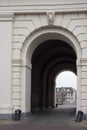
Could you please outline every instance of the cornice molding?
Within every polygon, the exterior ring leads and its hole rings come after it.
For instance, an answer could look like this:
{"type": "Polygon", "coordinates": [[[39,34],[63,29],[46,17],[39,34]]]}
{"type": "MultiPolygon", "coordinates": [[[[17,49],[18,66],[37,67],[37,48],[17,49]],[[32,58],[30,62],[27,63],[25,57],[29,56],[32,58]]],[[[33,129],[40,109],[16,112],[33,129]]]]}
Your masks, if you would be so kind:
{"type": "Polygon", "coordinates": [[[23,4],[25,5],[21,4],[15,5],[14,4],[10,5],[0,5],[0,12],[5,12],[20,13],[45,13],[49,11],[54,11],[55,13],[59,13],[74,12],[87,12],[87,2],[83,3],[85,2],[81,3],[71,3],[67,4],[69,3],[65,4],[57,4],[59,3],[55,4],[34,4],[28,5],[30,4],[23,4]]]}
{"type": "Polygon", "coordinates": [[[77,66],[87,66],[87,58],[80,58],[82,59],[77,59],[77,66]]]}
{"type": "Polygon", "coordinates": [[[87,58],[81,58],[80,60],[82,65],[86,65],[87,67],[87,58]]]}
{"type": "Polygon", "coordinates": [[[13,13],[9,13],[5,12],[7,13],[3,12],[1,13],[0,11],[0,21],[12,21],[14,16],[14,14],[13,13]]]}

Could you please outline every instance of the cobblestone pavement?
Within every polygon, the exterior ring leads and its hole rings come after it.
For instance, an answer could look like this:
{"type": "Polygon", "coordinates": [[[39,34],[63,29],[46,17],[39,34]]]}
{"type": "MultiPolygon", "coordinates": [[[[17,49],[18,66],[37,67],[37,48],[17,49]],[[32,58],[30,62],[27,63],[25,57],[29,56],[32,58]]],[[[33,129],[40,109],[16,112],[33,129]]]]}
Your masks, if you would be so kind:
{"type": "Polygon", "coordinates": [[[23,119],[22,119],[19,121],[9,121],[3,120],[5,121],[0,121],[0,130],[17,130],[15,129],[20,130],[37,130],[35,129],[42,130],[71,130],[69,129],[74,130],[87,130],[87,120],[83,120],[83,121],[79,123],[75,122],[75,108],[72,107],[68,108],[65,105],[63,109],[61,106],[59,108],[53,109],[46,109],[38,111],[36,111],[27,118],[23,119]]]}

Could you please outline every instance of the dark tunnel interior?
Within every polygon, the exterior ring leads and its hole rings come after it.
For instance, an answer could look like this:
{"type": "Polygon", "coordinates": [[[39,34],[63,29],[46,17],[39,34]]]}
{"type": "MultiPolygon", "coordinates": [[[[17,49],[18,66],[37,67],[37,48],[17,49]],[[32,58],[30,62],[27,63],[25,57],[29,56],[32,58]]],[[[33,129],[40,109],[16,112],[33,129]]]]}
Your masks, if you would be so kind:
{"type": "Polygon", "coordinates": [[[76,66],[76,58],[77,58],[75,53],[73,49],[70,45],[65,42],[61,40],[51,40],[53,39],[46,41],[40,44],[35,50],[32,56],[31,62],[32,64],[32,70],[31,87],[31,110],[35,109],[33,108],[38,108],[42,109],[43,107],[47,108],[52,107],[54,107],[54,103],[55,87],[55,79],[56,75],[60,73],[65,70],[69,70],[75,73],[75,74],[77,73],[76,66]]]}

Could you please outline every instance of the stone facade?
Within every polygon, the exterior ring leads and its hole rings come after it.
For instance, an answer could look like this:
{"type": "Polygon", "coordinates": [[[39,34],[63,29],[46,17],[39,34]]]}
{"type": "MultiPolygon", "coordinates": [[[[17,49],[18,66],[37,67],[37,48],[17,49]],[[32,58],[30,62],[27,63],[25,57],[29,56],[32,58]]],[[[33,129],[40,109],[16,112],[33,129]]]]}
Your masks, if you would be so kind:
{"type": "Polygon", "coordinates": [[[22,0],[21,2],[17,0],[4,0],[6,1],[1,0],[0,3],[0,38],[0,43],[1,52],[0,50],[1,64],[0,70],[2,77],[1,75],[0,82],[0,114],[12,114],[17,108],[21,109],[23,113],[26,113],[31,112],[31,74],[32,66],[31,59],[34,52],[37,46],[38,46],[45,41],[52,39],[61,40],[65,41],[68,44],[72,47],[76,55],[77,59],[76,64],[77,72],[77,111],[82,110],[86,115],[87,113],[87,0],[76,0],[72,1],[70,0],[66,0],[66,3],[64,0],[60,1],[55,0],[51,2],[49,0],[42,2],[38,0],[35,2],[34,0],[30,1],[26,0],[26,1],[22,0]]]}

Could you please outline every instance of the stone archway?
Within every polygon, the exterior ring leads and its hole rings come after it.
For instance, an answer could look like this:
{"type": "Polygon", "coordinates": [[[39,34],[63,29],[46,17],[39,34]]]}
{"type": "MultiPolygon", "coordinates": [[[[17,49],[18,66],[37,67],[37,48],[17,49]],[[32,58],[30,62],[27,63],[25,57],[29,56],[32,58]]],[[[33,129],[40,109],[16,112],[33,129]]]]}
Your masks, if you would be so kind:
{"type": "MultiPolygon", "coordinates": [[[[61,40],[67,43],[73,49],[75,53],[77,58],[76,62],[77,74],[77,87],[78,91],[77,100],[77,111],[82,110],[86,115],[87,113],[87,62],[87,28],[86,30],[87,24],[87,18],[84,6],[84,2],[82,2],[82,6],[80,3],[76,3],[72,2],[74,4],[59,4],[58,1],[56,5],[56,3],[52,5],[50,4],[44,3],[48,6],[44,6],[41,2],[41,6],[35,5],[35,3],[32,4],[32,6],[28,4],[20,6],[22,4],[20,3],[15,5],[12,9],[11,5],[9,9],[10,13],[9,15],[8,9],[8,5],[6,8],[2,7],[3,10],[7,10],[7,14],[2,14],[3,18],[7,21],[12,20],[12,32],[11,30],[12,36],[12,48],[12,57],[11,61],[12,65],[11,74],[11,103],[12,113],[13,113],[15,109],[19,108],[21,109],[23,113],[31,112],[31,74],[32,66],[31,62],[32,56],[36,48],[37,47],[42,43],[48,40],[61,40]],[[75,4],[77,8],[74,8],[75,4]],[[70,8],[71,6],[72,10],[70,8]]],[[[2,21],[2,16],[1,19],[2,21]]]]}
{"type": "MultiPolygon", "coordinates": [[[[77,40],[71,33],[64,29],[60,28],[48,28],[46,27],[40,30],[36,30],[38,31],[34,33],[29,38],[26,43],[24,47],[21,49],[23,49],[22,56],[22,63],[23,61],[22,70],[22,80],[23,78],[22,82],[23,90],[22,105],[22,109],[25,113],[27,112],[31,112],[31,74],[32,64],[31,60],[32,62],[32,57],[34,53],[36,48],[41,44],[50,40],[57,41],[65,42],[69,49],[72,48],[71,50],[73,51],[72,56],[74,55],[74,57],[75,61],[74,59],[74,64],[71,64],[67,62],[67,63],[66,67],[67,66],[69,65],[69,69],[73,70],[73,72],[77,73],[77,87],[78,91],[77,100],[77,111],[81,109],[81,104],[80,106],[81,100],[79,97],[81,97],[81,78],[80,80],[81,74],[81,68],[80,63],[81,53],[81,49],[78,41],[77,40]]],[[[71,60],[71,61],[68,62],[73,62],[73,60],[70,59],[72,58],[66,57],[67,60],[71,60]]],[[[61,70],[62,70],[65,64],[63,66],[62,64],[61,70]]],[[[34,97],[38,99],[37,95],[34,97]]],[[[51,70],[55,72],[55,69],[51,70]]],[[[59,69],[57,66],[56,69],[59,69]]],[[[53,101],[52,104],[50,105],[53,105],[53,101]]],[[[64,44],[63,48],[65,46],[64,44]]],[[[68,53],[69,56],[70,53],[68,53]]],[[[64,59],[63,56],[62,58],[64,59]]],[[[69,50],[67,51],[69,52],[69,50]]],[[[54,66],[53,68],[55,68],[54,66]]]]}

